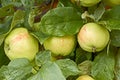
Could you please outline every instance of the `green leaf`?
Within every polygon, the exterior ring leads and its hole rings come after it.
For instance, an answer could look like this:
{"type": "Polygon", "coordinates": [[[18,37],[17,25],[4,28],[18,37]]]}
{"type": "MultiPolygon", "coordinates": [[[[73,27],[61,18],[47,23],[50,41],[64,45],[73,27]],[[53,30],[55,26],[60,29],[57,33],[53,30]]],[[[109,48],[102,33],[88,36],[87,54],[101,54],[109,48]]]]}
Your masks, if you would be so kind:
{"type": "Polygon", "coordinates": [[[88,60],[83,61],[82,63],[78,64],[78,67],[81,72],[80,75],[89,75],[91,71],[92,61],[88,60]]]}
{"type": "Polygon", "coordinates": [[[14,14],[11,25],[11,29],[19,25],[20,25],[20,27],[22,26],[19,24],[23,24],[25,15],[24,11],[20,10],[17,10],[14,14]]]}
{"type": "Polygon", "coordinates": [[[8,16],[13,15],[15,11],[14,12],[14,8],[13,5],[9,5],[5,6],[1,8],[0,9],[0,18],[2,18],[8,16]]]}
{"type": "Polygon", "coordinates": [[[9,63],[9,59],[8,58],[5,54],[4,49],[4,44],[3,44],[1,45],[0,46],[0,67],[3,65],[7,65],[9,63]]]}
{"type": "Polygon", "coordinates": [[[106,11],[102,18],[103,19],[107,20],[112,19],[120,20],[120,5],[119,5],[117,6],[116,6],[112,8],[111,9],[106,11]]]}
{"type": "Polygon", "coordinates": [[[36,0],[20,0],[23,5],[26,9],[31,8],[34,6],[34,1],[36,0]]]}
{"type": "Polygon", "coordinates": [[[36,75],[33,76],[26,80],[66,80],[61,71],[57,64],[52,62],[48,62],[44,64],[36,75]]]}
{"type": "Polygon", "coordinates": [[[51,52],[48,50],[44,51],[40,51],[39,53],[37,53],[35,60],[37,65],[40,66],[46,63],[51,60],[51,52]]]}
{"type": "Polygon", "coordinates": [[[28,28],[26,29],[31,29],[31,27],[29,23],[29,18],[30,10],[28,9],[29,10],[25,10],[25,14],[24,23],[23,22],[24,27],[28,28]]]}
{"type": "Polygon", "coordinates": [[[30,63],[28,59],[26,58],[19,58],[12,60],[8,65],[9,67],[13,67],[18,68],[23,67],[27,65],[30,65],[30,63]]]}
{"type": "Polygon", "coordinates": [[[117,30],[115,29],[120,30],[120,6],[115,6],[115,7],[105,12],[101,20],[102,20],[104,25],[110,30],[115,30],[113,29],[117,30]]]}
{"type": "Polygon", "coordinates": [[[10,30],[11,20],[12,22],[12,17],[9,17],[5,19],[4,23],[1,23],[0,26],[0,35],[5,34],[10,30]]]}
{"type": "Polygon", "coordinates": [[[116,59],[115,72],[115,80],[120,80],[120,47],[116,55],[116,59]]]}
{"type": "Polygon", "coordinates": [[[75,61],[78,65],[79,64],[84,61],[87,60],[91,60],[92,56],[92,53],[84,51],[84,50],[79,47],[80,48],[76,48],[76,56],[75,61]]]}
{"type": "Polygon", "coordinates": [[[112,30],[111,33],[111,44],[117,47],[120,47],[120,37],[119,33],[120,35],[120,30],[112,30]]]}
{"type": "Polygon", "coordinates": [[[0,70],[0,80],[21,80],[28,75],[31,74],[32,70],[32,65],[31,67],[30,63],[27,62],[26,59],[16,59],[16,62],[15,60],[10,62],[9,66],[2,66],[0,70]]]}
{"type": "Polygon", "coordinates": [[[42,17],[40,27],[41,25],[41,31],[46,34],[56,36],[72,35],[77,33],[79,30],[81,26],[82,28],[83,21],[82,23],[81,17],[76,10],[77,9],[75,9],[72,7],[59,7],[54,9],[53,9],[49,11],[42,17]]]}
{"type": "Polygon", "coordinates": [[[3,6],[11,5],[11,4],[17,7],[23,6],[22,5],[22,4],[20,0],[1,0],[2,7],[3,6]]]}
{"type": "Polygon", "coordinates": [[[96,7],[96,11],[95,9],[93,16],[95,17],[95,21],[99,21],[102,17],[105,11],[104,5],[102,4],[101,3],[97,9],[96,7]]]}
{"type": "Polygon", "coordinates": [[[24,27],[29,28],[27,29],[31,29],[31,28],[33,25],[35,13],[35,12],[34,8],[35,10],[34,2],[35,0],[21,0],[21,2],[24,8],[25,13],[24,17],[25,15],[24,20],[24,27]]]}
{"type": "Polygon", "coordinates": [[[29,7],[33,6],[34,2],[34,0],[1,0],[2,6],[10,5],[11,4],[15,6],[15,7],[19,7],[24,6],[24,8],[31,8],[29,7]]]}
{"type": "Polygon", "coordinates": [[[30,11],[28,19],[28,22],[31,28],[32,27],[34,26],[34,19],[36,15],[35,12],[34,8],[33,10],[30,11]]]}
{"type": "Polygon", "coordinates": [[[66,78],[70,76],[74,76],[79,74],[80,72],[78,68],[76,63],[73,61],[69,59],[60,59],[62,60],[57,60],[56,63],[60,68],[61,69],[63,73],[66,78]]]}
{"type": "Polygon", "coordinates": [[[40,31],[35,31],[31,33],[31,34],[37,38],[41,44],[43,44],[45,40],[49,38],[51,36],[44,34],[42,31],[38,30],[40,31]]]}
{"type": "Polygon", "coordinates": [[[0,26],[0,46],[2,44],[6,36],[10,30],[10,25],[12,21],[12,17],[9,17],[5,19],[4,23],[1,23],[0,26]]]}
{"type": "Polygon", "coordinates": [[[99,23],[106,27],[109,31],[116,30],[120,30],[120,20],[110,19],[109,20],[101,21],[99,23]]]}
{"type": "Polygon", "coordinates": [[[114,78],[114,73],[115,59],[115,55],[114,57],[116,50],[114,47],[111,47],[109,52],[108,55],[106,50],[105,50],[99,53],[98,54],[95,58],[93,62],[92,69],[91,70],[91,74],[94,78],[96,80],[113,80],[114,78]]]}
{"type": "Polygon", "coordinates": [[[26,75],[31,73],[32,68],[28,66],[25,66],[27,67],[17,69],[12,67],[3,66],[0,70],[0,80],[20,80],[26,76],[26,75]]]}

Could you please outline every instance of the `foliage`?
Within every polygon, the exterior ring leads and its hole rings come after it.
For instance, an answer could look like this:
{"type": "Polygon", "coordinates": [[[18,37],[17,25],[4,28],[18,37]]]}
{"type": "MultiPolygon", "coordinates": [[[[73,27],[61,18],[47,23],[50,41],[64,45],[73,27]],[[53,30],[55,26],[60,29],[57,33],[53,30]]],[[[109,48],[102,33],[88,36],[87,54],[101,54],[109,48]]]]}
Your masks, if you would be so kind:
{"type": "Polygon", "coordinates": [[[93,6],[89,7],[84,7],[79,4],[79,0],[1,0],[0,3],[0,80],[74,80],[79,76],[85,74],[92,76],[95,80],[120,80],[120,50],[118,50],[120,46],[120,5],[114,6],[115,7],[106,8],[106,7],[102,1],[99,3],[93,6]],[[94,53],[90,53],[83,50],[80,47],[77,42],[76,45],[77,45],[71,55],[65,56],[66,57],[60,56],[56,56],[52,55],[52,52],[48,50],[44,50],[44,48],[42,45],[46,39],[52,36],[56,36],[75,35],[76,37],[83,24],[84,24],[89,22],[95,22],[101,25],[107,29],[109,30],[110,35],[110,39],[109,43],[106,47],[105,49],[100,52],[94,53]],[[9,33],[10,32],[15,28],[17,28],[18,27],[24,27],[28,29],[31,35],[32,35],[39,41],[40,45],[40,49],[35,58],[33,62],[31,62],[25,58],[21,58],[10,61],[6,56],[4,50],[4,40],[9,33]]]}

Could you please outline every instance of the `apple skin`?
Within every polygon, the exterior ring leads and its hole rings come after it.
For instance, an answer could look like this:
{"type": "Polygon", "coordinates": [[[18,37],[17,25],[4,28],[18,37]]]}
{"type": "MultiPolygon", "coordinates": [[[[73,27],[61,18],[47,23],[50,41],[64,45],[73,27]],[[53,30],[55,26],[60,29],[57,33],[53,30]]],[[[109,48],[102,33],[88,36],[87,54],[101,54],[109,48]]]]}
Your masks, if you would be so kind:
{"type": "Polygon", "coordinates": [[[79,76],[76,80],[94,80],[91,76],[87,75],[81,75],[83,76],[79,76]]]}
{"type": "Polygon", "coordinates": [[[109,41],[110,36],[108,31],[105,27],[104,29],[104,26],[100,26],[99,24],[95,23],[88,23],[84,25],[83,26],[80,30],[77,37],[78,41],[79,44],[82,49],[89,52],[98,52],[104,49],[107,45],[109,41]]]}
{"type": "Polygon", "coordinates": [[[38,40],[31,35],[29,33],[27,29],[25,28],[21,28],[23,27],[19,28],[16,28],[11,31],[6,38],[4,44],[4,49],[5,53],[8,57],[11,61],[12,60],[18,58],[26,58],[30,60],[31,62],[33,60],[35,56],[39,49],[39,44],[38,40]]]}
{"type": "Polygon", "coordinates": [[[120,0],[103,0],[103,2],[105,5],[113,7],[113,6],[120,5],[120,0]]]}
{"type": "Polygon", "coordinates": [[[60,37],[51,37],[46,40],[45,41],[43,44],[43,45],[45,49],[45,50],[49,50],[55,55],[53,56],[58,56],[59,55],[64,56],[68,55],[72,52],[75,47],[76,43],[76,39],[75,36],[64,36],[60,37]]]}
{"type": "Polygon", "coordinates": [[[85,7],[90,7],[95,5],[101,1],[102,0],[80,0],[80,5],[84,6],[85,7]]]}

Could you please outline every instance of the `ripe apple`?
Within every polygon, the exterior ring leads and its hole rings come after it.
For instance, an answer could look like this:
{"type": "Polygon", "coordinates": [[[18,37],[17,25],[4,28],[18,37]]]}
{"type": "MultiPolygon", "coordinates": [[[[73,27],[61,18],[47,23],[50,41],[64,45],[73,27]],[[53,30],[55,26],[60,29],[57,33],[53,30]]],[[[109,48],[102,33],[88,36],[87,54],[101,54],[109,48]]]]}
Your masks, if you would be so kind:
{"type": "Polygon", "coordinates": [[[27,29],[25,28],[21,28],[23,27],[19,28],[16,28],[11,31],[6,38],[4,44],[4,49],[5,53],[8,57],[11,61],[12,60],[16,58],[26,58],[30,60],[31,62],[33,60],[35,56],[39,49],[39,44],[37,39],[31,35],[29,33],[27,29]]]}
{"type": "Polygon", "coordinates": [[[108,6],[113,6],[120,5],[120,0],[103,0],[103,3],[108,6]]]}
{"type": "Polygon", "coordinates": [[[83,7],[88,7],[93,6],[100,2],[102,0],[80,0],[80,5],[85,6],[83,7]]]}
{"type": "Polygon", "coordinates": [[[76,43],[76,39],[75,36],[64,36],[60,37],[51,37],[46,40],[43,44],[43,45],[46,50],[50,50],[55,56],[59,55],[64,56],[68,55],[72,52],[75,47],[76,43]]]}
{"type": "Polygon", "coordinates": [[[79,45],[80,45],[83,50],[90,52],[98,52],[104,49],[107,45],[109,41],[110,36],[108,31],[105,27],[100,25],[96,23],[88,23],[84,25],[83,26],[80,30],[77,37],[79,45]]]}
{"type": "Polygon", "coordinates": [[[91,76],[87,75],[81,75],[83,76],[79,76],[76,80],[94,80],[91,76]]]}

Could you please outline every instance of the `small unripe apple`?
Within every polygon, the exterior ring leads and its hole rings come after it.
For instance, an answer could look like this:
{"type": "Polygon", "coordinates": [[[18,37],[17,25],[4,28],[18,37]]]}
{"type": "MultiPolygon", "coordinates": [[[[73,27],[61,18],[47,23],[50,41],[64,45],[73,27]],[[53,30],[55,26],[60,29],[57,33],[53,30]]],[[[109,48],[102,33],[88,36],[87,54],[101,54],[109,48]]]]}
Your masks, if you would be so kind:
{"type": "Polygon", "coordinates": [[[80,5],[85,6],[83,7],[88,7],[93,6],[100,2],[102,0],[80,0],[80,5]]]}
{"type": "Polygon", "coordinates": [[[83,76],[79,76],[76,80],[94,80],[91,76],[87,75],[81,75],[83,76]]]}
{"type": "Polygon", "coordinates": [[[84,25],[83,26],[80,30],[77,37],[79,45],[80,45],[83,50],[90,52],[98,52],[104,49],[107,45],[109,41],[110,36],[108,31],[105,27],[100,25],[96,23],[88,23],[84,25]]]}
{"type": "Polygon", "coordinates": [[[46,50],[49,50],[56,56],[60,55],[63,56],[69,55],[73,50],[74,49],[76,44],[76,40],[75,36],[63,36],[61,37],[51,37],[46,40],[43,45],[46,50]]]}
{"type": "Polygon", "coordinates": [[[16,28],[12,30],[8,35],[5,40],[4,45],[5,54],[7,55],[10,60],[12,60],[18,58],[26,58],[30,60],[31,62],[33,60],[35,56],[39,49],[39,44],[37,39],[31,35],[29,33],[27,29],[25,28],[16,28]]]}
{"type": "Polygon", "coordinates": [[[120,0],[103,0],[103,3],[108,6],[113,6],[120,5],[120,0]]]}

